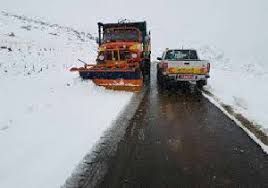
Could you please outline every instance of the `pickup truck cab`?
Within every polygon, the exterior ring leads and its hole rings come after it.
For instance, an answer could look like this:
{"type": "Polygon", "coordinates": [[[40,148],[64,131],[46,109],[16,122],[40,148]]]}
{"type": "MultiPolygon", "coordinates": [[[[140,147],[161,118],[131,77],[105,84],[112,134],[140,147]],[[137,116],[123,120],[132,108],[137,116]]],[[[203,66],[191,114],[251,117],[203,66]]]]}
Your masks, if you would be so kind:
{"type": "Polygon", "coordinates": [[[163,54],[163,56],[156,59],[160,61],[157,64],[157,75],[158,83],[165,85],[172,81],[179,82],[188,82],[196,84],[200,88],[207,84],[207,80],[210,76],[209,77],[210,67],[210,63],[205,60],[200,60],[197,54],[197,51],[193,49],[167,49],[163,54]]]}

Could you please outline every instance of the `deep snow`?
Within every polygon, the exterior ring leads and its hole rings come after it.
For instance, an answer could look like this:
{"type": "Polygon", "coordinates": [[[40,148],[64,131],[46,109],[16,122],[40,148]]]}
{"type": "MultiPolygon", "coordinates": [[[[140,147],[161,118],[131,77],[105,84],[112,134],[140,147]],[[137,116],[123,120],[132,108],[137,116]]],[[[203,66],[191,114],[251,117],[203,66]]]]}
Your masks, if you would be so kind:
{"type": "Polygon", "coordinates": [[[95,60],[96,46],[90,35],[78,32],[70,28],[61,27],[57,25],[50,26],[44,23],[37,21],[0,14],[0,51],[0,170],[0,187],[6,188],[17,187],[38,188],[60,187],[72,173],[76,166],[91,149],[111,123],[130,100],[132,93],[108,91],[87,81],[82,82],[77,74],[69,72],[69,68],[73,65],[77,65],[77,57],[89,61],[95,60]],[[11,52],[4,47],[11,48],[11,52]]]}
{"type": "Polygon", "coordinates": [[[243,61],[239,62],[232,59],[227,58],[222,51],[215,48],[206,46],[199,48],[199,52],[201,57],[208,60],[212,63],[211,74],[211,78],[209,81],[208,85],[205,89],[209,91],[219,98],[222,103],[229,105],[233,107],[235,111],[242,114],[254,123],[257,127],[261,129],[268,134],[268,97],[268,89],[267,85],[268,79],[268,65],[263,64],[262,62],[251,60],[243,61]]]}

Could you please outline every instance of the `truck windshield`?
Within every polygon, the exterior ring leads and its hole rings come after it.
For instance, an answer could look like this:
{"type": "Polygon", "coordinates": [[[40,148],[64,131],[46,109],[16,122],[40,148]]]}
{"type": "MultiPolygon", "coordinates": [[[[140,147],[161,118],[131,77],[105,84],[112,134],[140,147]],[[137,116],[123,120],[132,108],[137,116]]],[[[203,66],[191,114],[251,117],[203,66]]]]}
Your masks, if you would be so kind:
{"type": "Polygon", "coordinates": [[[197,54],[195,50],[168,50],[165,55],[165,60],[177,61],[182,60],[198,60],[198,58],[197,54]]]}
{"type": "Polygon", "coordinates": [[[107,60],[108,61],[125,61],[131,59],[131,52],[126,50],[108,50],[104,52],[100,52],[98,56],[98,60],[103,61],[107,60]],[[102,58],[104,59],[101,59],[102,58]]]}
{"type": "Polygon", "coordinates": [[[109,30],[104,33],[104,42],[108,42],[125,41],[138,42],[139,40],[139,35],[138,31],[134,30],[124,30],[120,29],[122,30],[110,30],[109,32],[109,30]]]}

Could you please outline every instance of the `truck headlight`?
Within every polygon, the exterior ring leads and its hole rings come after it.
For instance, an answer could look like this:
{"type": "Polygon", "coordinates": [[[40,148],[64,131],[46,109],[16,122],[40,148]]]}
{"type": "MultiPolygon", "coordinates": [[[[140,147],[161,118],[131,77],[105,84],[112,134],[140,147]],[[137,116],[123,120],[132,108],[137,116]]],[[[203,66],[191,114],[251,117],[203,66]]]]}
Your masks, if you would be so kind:
{"type": "Polygon", "coordinates": [[[102,55],[101,55],[97,58],[101,61],[103,61],[105,57],[102,55]]]}

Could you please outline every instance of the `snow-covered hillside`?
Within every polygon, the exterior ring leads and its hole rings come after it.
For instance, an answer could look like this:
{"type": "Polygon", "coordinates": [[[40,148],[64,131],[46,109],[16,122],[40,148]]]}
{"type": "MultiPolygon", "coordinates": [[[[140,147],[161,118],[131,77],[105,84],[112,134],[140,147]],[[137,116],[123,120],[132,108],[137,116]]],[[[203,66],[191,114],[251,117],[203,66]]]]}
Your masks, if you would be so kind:
{"type": "Polygon", "coordinates": [[[77,65],[77,57],[86,61],[93,61],[96,53],[96,46],[90,34],[79,32],[71,28],[46,23],[39,20],[12,15],[2,12],[0,16],[0,154],[0,187],[7,188],[23,187],[32,188],[47,188],[60,187],[71,174],[75,167],[98,140],[103,133],[117,116],[122,109],[129,101],[132,95],[131,93],[108,91],[94,85],[90,82],[82,82],[77,75],[68,71],[72,65],[77,65]]]}
{"type": "Polygon", "coordinates": [[[258,59],[250,59],[243,61],[238,61],[234,59],[229,58],[225,56],[224,52],[214,47],[208,46],[199,47],[199,53],[203,59],[207,59],[211,62],[212,66],[211,71],[211,77],[209,81],[208,87],[206,89],[216,96],[220,101],[226,105],[230,105],[236,112],[242,114],[251,121],[259,128],[268,134],[268,97],[268,89],[267,85],[268,79],[268,66],[261,61],[258,61],[258,59]]]}

